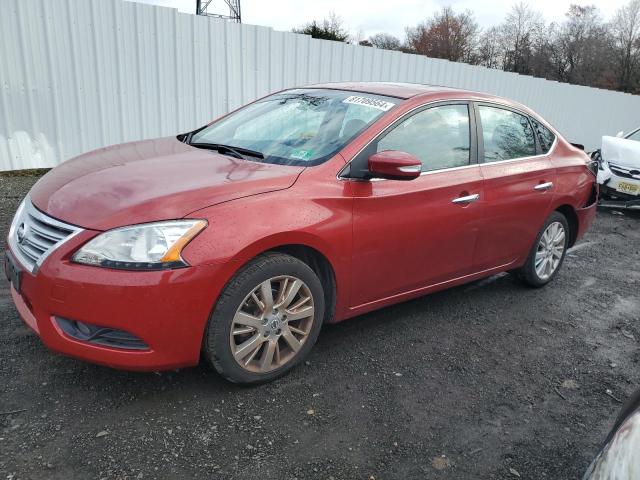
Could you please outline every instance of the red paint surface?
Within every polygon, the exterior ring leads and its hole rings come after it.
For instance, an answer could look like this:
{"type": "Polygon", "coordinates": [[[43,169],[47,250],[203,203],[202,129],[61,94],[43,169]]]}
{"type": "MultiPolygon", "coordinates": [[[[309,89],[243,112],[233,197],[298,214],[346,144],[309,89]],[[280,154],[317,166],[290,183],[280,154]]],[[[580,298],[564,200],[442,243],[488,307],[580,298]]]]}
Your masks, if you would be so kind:
{"type": "Polygon", "coordinates": [[[48,215],[88,229],[49,255],[35,276],[24,272],[23,297],[13,296],[21,316],[53,351],[118,368],[159,371],[198,363],[203,332],[219,292],[240,267],[261,252],[291,244],[304,245],[322,253],[333,267],[337,290],[335,322],[388,305],[522,265],[545,218],[555,209],[568,206],[576,213],[579,237],[591,225],[596,205],[587,206],[595,180],[586,167],[586,155],[560,137],[551,155],[494,164],[482,164],[449,171],[433,172],[410,181],[358,182],[336,178],[338,174],[363,146],[406,111],[429,102],[451,99],[495,101],[536,115],[520,105],[481,94],[416,86],[355,84],[331,84],[327,87],[349,89],[408,98],[381,118],[328,162],[311,168],[270,165],[236,159],[192,147],[170,138],[130,143],[89,152],[52,170],[38,182],[30,194],[34,204],[48,215]],[[161,272],[129,272],[73,264],[69,258],[80,246],[101,231],[122,225],[186,217],[207,219],[209,226],[186,247],[182,254],[191,267],[161,272]],[[54,315],[103,326],[125,329],[148,343],[150,351],[125,351],[81,343],[64,335],[51,320],[54,315]],[[451,204],[452,198],[478,193],[481,200],[468,205],[451,204]],[[553,189],[544,193],[532,189],[536,184],[553,181],[553,189]]]}

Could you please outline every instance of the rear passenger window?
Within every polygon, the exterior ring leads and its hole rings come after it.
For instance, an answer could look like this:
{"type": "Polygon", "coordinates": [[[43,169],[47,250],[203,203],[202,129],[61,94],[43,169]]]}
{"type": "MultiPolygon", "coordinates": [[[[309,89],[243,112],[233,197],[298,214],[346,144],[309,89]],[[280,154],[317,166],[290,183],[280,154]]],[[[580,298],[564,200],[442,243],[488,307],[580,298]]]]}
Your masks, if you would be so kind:
{"type": "Polygon", "coordinates": [[[555,140],[555,136],[550,130],[540,123],[534,119],[530,118],[532,124],[538,136],[542,152],[542,153],[546,154],[551,148],[555,140]]]}
{"type": "Polygon", "coordinates": [[[484,161],[489,162],[534,156],[536,152],[534,136],[532,128],[527,117],[523,115],[507,110],[495,107],[478,106],[482,126],[484,146],[484,161]]]}
{"type": "Polygon", "coordinates": [[[421,171],[431,171],[470,165],[470,127],[468,105],[448,105],[429,108],[419,112],[405,120],[378,141],[377,152],[388,150],[397,150],[409,153],[421,160],[423,166],[421,171]]]}

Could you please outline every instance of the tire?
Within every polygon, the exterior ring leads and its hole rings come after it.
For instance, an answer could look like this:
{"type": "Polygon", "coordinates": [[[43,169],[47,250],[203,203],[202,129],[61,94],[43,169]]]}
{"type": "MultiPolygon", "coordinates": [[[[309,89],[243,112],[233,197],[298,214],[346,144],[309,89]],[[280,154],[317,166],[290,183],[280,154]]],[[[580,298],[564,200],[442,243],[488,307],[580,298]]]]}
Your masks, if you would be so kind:
{"type": "Polygon", "coordinates": [[[315,343],[322,325],[325,307],[323,287],[318,277],[308,265],[292,256],[275,252],[270,252],[258,256],[240,269],[224,288],[210,317],[203,340],[203,354],[208,363],[227,380],[240,384],[257,384],[270,381],[285,374],[306,357],[315,343]]]}
{"type": "MultiPolygon", "coordinates": [[[[570,232],[569,226],[565,216],[558,211],[554,211],[547,219],[540,230],[530,251],[525,264],[517,272],[519,278],[526,284],[532,287],[538,288],[547,284],[553,280],[562,266],[567,250],[569,244],[570,232]],[[550,263],[544,263],[548,268],[540,273],[540,268],[536,269],[536,264],[539,259],[538,253],[544,256],[545,252],[545,248],[543,237],[548,230],[556,227],[561,227],[563,235],[562,243],[557,236],[553,239],[556,246],[548,254],[548,258],[550,263]],[[560,246],[562,250],[560,254],[559,250],[560,246]],[[560,255],[558,259],[556,255],[560,255]]],[[[545,239],[550,238],[549,234],[554,232],[550,230],[545,239]]]]}

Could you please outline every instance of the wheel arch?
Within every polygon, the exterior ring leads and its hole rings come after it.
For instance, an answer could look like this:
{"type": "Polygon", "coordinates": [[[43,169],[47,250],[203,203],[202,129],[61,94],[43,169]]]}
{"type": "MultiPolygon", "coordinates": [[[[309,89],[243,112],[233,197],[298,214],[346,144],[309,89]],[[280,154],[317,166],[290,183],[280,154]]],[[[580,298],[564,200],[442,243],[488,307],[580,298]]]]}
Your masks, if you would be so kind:
{"type": "Polygon", "coordinates": [[[575,244],[577,237],[579,229],[579,219],[574,207],[569,204],[563,204],[554,209],[558,212],[564,215],[569,225],[569,247],[571,247],[575,244]]]}
{"type": "MultiPolygon", "coordinates": [[[[341,263],[341,258],[332,258],[332,250],[329,245],[324,245],[322,241],[313,235],[290,232],[286,234],[278,234],[265,238],[247,247],[237,254],[231,263],[233,267],[232,271],[229,271],[226,283],[246,264],[260,255],[271,252],[276,252],[289,255],[301,261],[310,267],[319,278],[324,289],[325,311],[323,323],[329,323],[334,320],[338,302],[338,295],[339,289],[344,294],[346,285],[341,277],[341,272],[335,267],[341,263]]],[[[344,271],[342,277],[345,277],[344,271]]]]}
{"type": "Polygon", "coordinates": [[[336,305],[336,299],[337,295],[335,271],[330,261],[320,250],[305,244],[285,244],[270,249],[262,253],[271,252],[277,252],[287,254],[296,258],[309,266],[319,278],[323,287],[324,292],[325,308],[323,323],[329,323],[334,317],[336,305]]]}

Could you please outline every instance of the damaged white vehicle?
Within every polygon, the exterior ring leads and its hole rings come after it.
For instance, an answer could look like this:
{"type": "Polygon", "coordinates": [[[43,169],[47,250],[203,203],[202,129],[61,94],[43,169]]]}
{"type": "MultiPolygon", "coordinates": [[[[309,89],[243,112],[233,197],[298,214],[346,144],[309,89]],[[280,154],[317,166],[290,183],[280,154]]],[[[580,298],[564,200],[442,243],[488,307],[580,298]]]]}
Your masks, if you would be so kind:
{"type": "Polygon", "coordinates": [[[619,207],[633,209],[640,209],[640,127],[622,138],[622,131],[616,137],[608,136],[603,136],[601,149],[593,153],[592,158],[599,162],[598,179],[601,195],[601,206],[619,207]]]}

